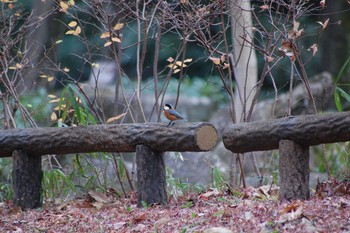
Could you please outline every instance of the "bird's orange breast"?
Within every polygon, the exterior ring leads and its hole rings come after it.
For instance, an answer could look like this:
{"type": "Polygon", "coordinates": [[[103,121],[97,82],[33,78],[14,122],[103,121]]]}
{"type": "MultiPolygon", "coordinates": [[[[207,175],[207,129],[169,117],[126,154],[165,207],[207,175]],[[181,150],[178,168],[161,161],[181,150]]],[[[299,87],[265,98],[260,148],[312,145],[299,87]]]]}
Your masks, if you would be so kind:
{"type": "Polygon", "coordinates": [[[165,110],[163,111],[164,115],[168,120],[173,121],[177,119],[180,119],[174,115],[170,114],[167,110],[165,110]]]}

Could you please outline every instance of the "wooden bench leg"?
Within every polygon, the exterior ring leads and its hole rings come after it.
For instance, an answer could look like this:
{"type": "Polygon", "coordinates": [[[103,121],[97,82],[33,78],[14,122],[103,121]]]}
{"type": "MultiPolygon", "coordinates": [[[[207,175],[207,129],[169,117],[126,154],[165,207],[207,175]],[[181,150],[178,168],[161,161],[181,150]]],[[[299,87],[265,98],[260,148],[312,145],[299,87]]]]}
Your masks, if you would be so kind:
{"type": "Polygon", "coordinates": [[[298,144],[290,140],[281,140],[279,143],[279,180],[280,192],[279,197],[281,200],[285,200],[298,199],[305,200],[310,198],[309,181],[309,147],[298,144]]]}
{"type": "Polygon", "coordinates": [[[136,148],[137,179],[138,204],[136,205],[139,207],[143,207],[145,202],[147,205],[156,204],[167,204],[166,179],[165,166],[163,156],[165,152],[158,152],[151,150],[148,146],[142,145],[137,145],[136,148]]]}
{"type": "Polygon", "coordinates": [[[22,209],[31,209],[38,208],[42,206],[42,201],[41,196],[42,188],[41,183],[42,177],[41,160],[41,156],[32,156],[21,150],[17,150],[12,153],[13,165],[12,175],[14,194],[13,200],[14,206],[20,207],[22,209]]]}

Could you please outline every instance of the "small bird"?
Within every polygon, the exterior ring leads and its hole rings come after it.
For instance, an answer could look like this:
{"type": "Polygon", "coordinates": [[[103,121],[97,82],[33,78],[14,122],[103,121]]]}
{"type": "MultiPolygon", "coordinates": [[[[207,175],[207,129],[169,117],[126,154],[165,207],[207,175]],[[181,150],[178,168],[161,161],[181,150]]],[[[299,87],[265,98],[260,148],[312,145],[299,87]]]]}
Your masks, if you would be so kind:
{"type": "Polygon", "coordinates": [[[186,121],[182,115],[175,110],[171,104],[165,104],[163,108],[163,113],[166,118],[170,121],[168,125],[168,127],[172,126],[176,121],[186,121]]]}

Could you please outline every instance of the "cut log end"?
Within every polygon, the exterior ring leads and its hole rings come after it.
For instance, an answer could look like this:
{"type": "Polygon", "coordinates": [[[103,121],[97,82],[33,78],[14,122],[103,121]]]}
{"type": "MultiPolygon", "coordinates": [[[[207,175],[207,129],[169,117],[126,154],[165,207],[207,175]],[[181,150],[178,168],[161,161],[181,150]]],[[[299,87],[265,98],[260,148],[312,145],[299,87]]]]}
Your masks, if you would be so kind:
{"type": "Polygon", "coordinates": [[[213,148],[216,144],[218,139],[218,135],[216,129],[211,125],[205,125],[201,127],[200,127],[197,132],[197,144],[200,149],[204,151],[207,151],[213,148]]]}

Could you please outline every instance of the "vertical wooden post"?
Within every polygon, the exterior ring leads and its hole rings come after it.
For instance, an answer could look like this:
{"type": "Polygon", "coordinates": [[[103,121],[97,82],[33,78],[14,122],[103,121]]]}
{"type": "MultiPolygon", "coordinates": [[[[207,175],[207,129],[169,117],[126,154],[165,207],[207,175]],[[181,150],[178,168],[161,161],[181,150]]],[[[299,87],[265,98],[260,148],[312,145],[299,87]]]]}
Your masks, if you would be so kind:
{"type": "Polygon", "coordinates": [[[137,178],[138,202],[137,207],[143,207],[143,201],[149,205],[154,204],[167,204],[166,179],[164,159],[163,158],[164,152],[160,152],[151,150],[148,146],[142,145],[137,145],[136,148],[137,178]]]}
{"type": "Polygon", "coordinates": [[[41,193],[42,189],[41,182],[42,177],[41,162],[41,156],[32,156],[25,152],[21,150],[17,150],[12,153],[13,164],[12,177],[13,182],[14,196],[13,200],[14,206],[20,207],[22,209],[32,209],[37,208],[42,206],[41,193]]]}
{"type": "Polygon", "coordinates": [[[309,147],[302,145],[296,143],[290,140],[281,140],[279,143],[279,181],[280,191],[279,198],[282,200],[300,199],[302,200],[309,199],[310,195],[309,184],[309,147]]]}

